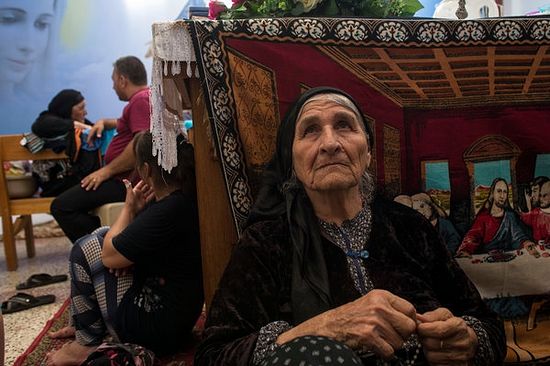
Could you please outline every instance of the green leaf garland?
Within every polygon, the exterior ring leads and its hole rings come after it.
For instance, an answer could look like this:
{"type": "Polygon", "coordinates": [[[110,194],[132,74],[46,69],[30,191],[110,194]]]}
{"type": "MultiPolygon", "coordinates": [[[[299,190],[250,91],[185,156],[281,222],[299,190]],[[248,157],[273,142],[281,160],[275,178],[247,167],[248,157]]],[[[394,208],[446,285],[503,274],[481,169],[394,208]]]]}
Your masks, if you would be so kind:
{"type": "Polygon", "coordinates": [[[419,0],[361,0],[357,1],[351,0],[247,0],[235,4],[230,8],[217,14],[217,19],[239,19],[269,17],[302,16],[319,16],[323,17],[356,16],[379,18],[396,17],[410,17],[423,7],[419,0]],[[306,11],[307,7],[311,10],[306,11]]]}

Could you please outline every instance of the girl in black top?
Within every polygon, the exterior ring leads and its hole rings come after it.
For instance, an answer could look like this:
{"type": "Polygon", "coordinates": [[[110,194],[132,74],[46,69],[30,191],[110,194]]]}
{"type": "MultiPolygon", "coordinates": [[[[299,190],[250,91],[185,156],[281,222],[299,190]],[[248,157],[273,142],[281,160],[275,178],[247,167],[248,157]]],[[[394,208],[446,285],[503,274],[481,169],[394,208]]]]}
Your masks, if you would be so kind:
{"type": "Polygon", "coordinates": [[[134,187],[126,180],[127,194],[124,208],[116,221],[109,229],[101,228],[76,242],[71,254],[71,313],[76,339],[60,350],[49,355],[49,365],[79,365],[102,341],[107,332],[120,341],[134,343],[144,346],[159,354],[173,353],[181,346],[189,335],[202,309],[203,299],[198,221],[195,191],[193,148],[182,136],[178,136],[178,166],[169,173],[157,165],[156,158],[152,156],[152,137],[150,132],[137,134],[134,140],[134,151],[137,161],[137,169],[142,180],[134,187]]]}

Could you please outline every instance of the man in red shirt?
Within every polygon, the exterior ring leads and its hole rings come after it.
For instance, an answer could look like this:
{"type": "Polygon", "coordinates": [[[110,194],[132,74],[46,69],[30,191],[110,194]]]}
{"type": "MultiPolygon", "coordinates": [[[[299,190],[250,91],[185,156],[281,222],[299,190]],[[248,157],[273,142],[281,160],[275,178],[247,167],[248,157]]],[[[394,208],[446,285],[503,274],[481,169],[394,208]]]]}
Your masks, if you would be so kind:
{"type": "Polygon", "coordinates": [[[64,232],[72,242],[100,227],[100,219],[89,212],[104,204],[114,202],[121,202],[125,200],[126,190],[122,179],[136,180],[137,176],[134,172],[135,160],[133,149],[133,138],[135,134],[150,127],[150,116],[149,89],[147,85],[147,75],[145,67],[139,59],[133,56],[119,58],[115,63],[112,75],[113,87],[120,100],[129,102],[124,109],[121,117],[117,119],[101,119],[97,121],[88,133],[88,143],[101,136],[104,130],[116,129],[116,134],[109,145],[105,155],[105,165],[82,179],[80,186],[75,186],[61,194],[52,202],[51,212],[64,232]]]}

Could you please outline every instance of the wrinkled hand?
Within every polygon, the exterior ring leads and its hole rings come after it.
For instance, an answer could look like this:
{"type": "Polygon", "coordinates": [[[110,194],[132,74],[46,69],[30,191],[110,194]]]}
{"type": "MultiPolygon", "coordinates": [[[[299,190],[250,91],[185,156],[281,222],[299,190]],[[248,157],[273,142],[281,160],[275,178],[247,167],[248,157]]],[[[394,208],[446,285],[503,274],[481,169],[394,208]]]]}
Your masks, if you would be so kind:
{"type": "Polygon", "coordinates": [[[90,144],[97,138],[101,138],[104,130],[105,129],[104,122],[101,118],[92,126],[88,134],[87,143],[90,144]]]}
{"type": "Polygon", "coordinates": [[[353,349],[359,349],[372,352],[385,359],[391,358],[416,329],[416,312],[414,306],[407,301],[384,290],[372,290],[367,295],[333,310],[331,315],[333,328],[336,332],[336,339],[344,342],[353,349]]]}
{"type": "Polygon", "coordinates": [[[356,351],[371,352],[385,359],[390,359],[416,329],[416,311],[411,303],[384,290],[372,290],[367,294],[354,301],[328,311],[310,319],[279,336],[276,343],[283,343],[300,336],[310,334],[324,336],[343,342],[356,351]]]}
{"type": "Polygon", "coordinates": [[[110,175],[105,167],[103,167],[93,172],[81,180],[81,187],[87,191],[95,190],[105,181],[110,178],[110,175]]]}
{"type": "Polygon", "coordinates": [[[474,356],[478,346],[478,340],[476,335],[472,328],[470,328],[462,318],[456,317],[447,309],[443,308],[438,308],[436,310],[417,315],[417,318],[420,322],[417,328],[418,335],[423,347],[425,357],[430,365],[462,365],[467,366],[474,356]]]}
{"type": "Polygon", "coordinates": [[[132,188],[131,182],[127,180],[123,180],[126,187],[126,196],[125,203],[133,216],[142,211],[146,204],[150,202],[155,199],[154,191],[152,187],[151,187],[141,180],[132,188]]]}

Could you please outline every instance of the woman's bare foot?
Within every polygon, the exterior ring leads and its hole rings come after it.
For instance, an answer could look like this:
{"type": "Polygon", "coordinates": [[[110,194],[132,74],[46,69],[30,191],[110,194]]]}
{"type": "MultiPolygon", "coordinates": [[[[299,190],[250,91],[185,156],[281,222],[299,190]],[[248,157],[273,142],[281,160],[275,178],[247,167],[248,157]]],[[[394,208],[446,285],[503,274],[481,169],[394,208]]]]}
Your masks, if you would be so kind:
{"type": "Polygon", "coordinates": [[[72,341],[62,346],[59,350],[55,351],[49,352],[46,357],[46,364],[49,366],[74,366],[81,365],[85,361],[89,354],[93,352],[97,347],[92,345],[92,347],[80,345],[76,341],[72,341]]]}
{"type": "Polygon", "coordinates": [[[66,326],[56,331],[48,332],[48,336],[53,339],[60,339],[74,337],[75,335],[75,328],[72,326],[66,326]]]}

